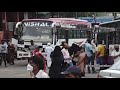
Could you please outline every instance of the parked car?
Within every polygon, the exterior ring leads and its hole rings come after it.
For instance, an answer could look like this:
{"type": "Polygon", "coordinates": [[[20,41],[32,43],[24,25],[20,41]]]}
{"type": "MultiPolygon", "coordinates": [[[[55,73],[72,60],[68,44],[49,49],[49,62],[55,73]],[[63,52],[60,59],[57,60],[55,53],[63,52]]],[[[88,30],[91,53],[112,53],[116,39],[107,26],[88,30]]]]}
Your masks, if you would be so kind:
{"type": "Polygon", "coordinates": [[[114,64],[109,68],[104,70],[101,70],[98,75],[98,78],[120,78],[120,60],[114,64]]]}

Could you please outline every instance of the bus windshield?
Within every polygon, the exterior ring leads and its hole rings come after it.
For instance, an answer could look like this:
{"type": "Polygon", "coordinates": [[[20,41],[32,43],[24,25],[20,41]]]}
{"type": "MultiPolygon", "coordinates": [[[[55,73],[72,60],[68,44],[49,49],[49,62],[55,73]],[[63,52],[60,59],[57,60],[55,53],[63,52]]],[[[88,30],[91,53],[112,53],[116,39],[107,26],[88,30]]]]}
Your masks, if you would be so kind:
{"type": "Polygon", "coordinates": [[[22,37],[21,38],[25,40],[33,40],[38,41],[38,40],[42,42],[44,41],[48,42],[52,42],[52,27],[48,26],[40,26],[40,24],[38,25],[32,24],[28,25],[30,24],[26,25],[23,25],[22,33],[22,37]]]}

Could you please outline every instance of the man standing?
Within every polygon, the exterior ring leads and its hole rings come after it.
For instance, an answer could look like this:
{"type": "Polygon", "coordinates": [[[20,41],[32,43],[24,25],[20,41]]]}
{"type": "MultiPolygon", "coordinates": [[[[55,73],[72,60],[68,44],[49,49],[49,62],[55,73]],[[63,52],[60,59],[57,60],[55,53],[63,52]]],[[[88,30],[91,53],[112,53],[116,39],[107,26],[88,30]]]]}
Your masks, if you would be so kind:
{"type": "Polygon", "coordinates": [[[50,56],[50,55],[53,50],[53,49],[51,45],[51,43],[47,43],[47,46],[45,48],[45,53],[47,53],[47,57],[46,57],[48,69],[51,65],[51,61],[52,63],[50,56]]]}
{"type": "MultiPolygon", "coordinates": [[[[103,62],[105,54],[105,47],[102,43],[102,41],[100,41],[98,46],[97,47],[97,55],[96,53],[97,64],[102,65],[103,65],[103,62]]],[[[102,68],[104,67],[100,67],[100,70],[104,69],[102,68]]]]}
{"type": "MultiPolygon", "coordinates": [[[[97,51],[96,48],[95,40],[94,38],[91,42],[93,54],[92,65],[95,65],[94,64],[94,63],[96,52],[97,51]]],[[[93,71],[95,72],[95,70],[94,66],[92,66],[93,71]]]]}
{"type": "Polygon", "coordinates": [[[68,45],[66,42],[62,42],[62,47],[63,45],[61,52],[62,50],[62,53],[64,57],[64,62],[65,62],[71,66],[73,66],[72,59],[70,56],[69,52],[68,51],[69,46],[68,45]]]}
{"type": "MultiPolygon", "coordinates": [[[[35,50],[36,46],[33,41],[32,39],[30,42],[30,44],[31,44],[29,48],[27,48],[31,51],[30,52],[32,56],[32,52],[35,50]]],[[[28,58],[28,63],[30,59],[31,58],[28,58]]]]}
{"type": "Polygon", "coordinates": [[[32,53],[32,52],[35,48],[36,46],[33,41],[32,39],[31,42],[30,40],[31,46],[29,48],[30,52],[32,53]]]}
{"type": "Polygon", "coordinates": [[[2,39],[2,44],[0,45],[1,57],[0,66],[2,64],[2,60],[4,60],[5,67],[7,67],[6,64],[6,58],[7,50],[7,46],[3,40],[2,39]]]}
{"type": "MultiPolygon", "coordinates": [[[[93,52],[92,45],[91,44],[91,40],[89,38],[85,44],[84,43],[85,47],[85,50],[87,63],[88,67],[87,66],[88,72],[88,73],[92,72],[90,70],[90,66],[89,66],[91,62],[91,65],[94,65],[93,52]]],[[[94,67],[92,67],[92,71],[94,74],[95,70],[94,67]]]]}
{"type": "Polygon", "coordinates": [[[119,59],[120,61],[120,54],[119,45],[114,45],[114,49],[111,54],[112,58],[114,59],[114,63],[116,63],[119,59]]]}
{"type": "Polygon", "coordinates": [[[9,61],[9,64],[13,65],[14,64],[14,60],[15,56],[14,57],[15,53],[15,46],[13,44],[9,43],[8,44],[8,49],[7,47],[8,51],[8,56],[7,57],[9,61]]]}

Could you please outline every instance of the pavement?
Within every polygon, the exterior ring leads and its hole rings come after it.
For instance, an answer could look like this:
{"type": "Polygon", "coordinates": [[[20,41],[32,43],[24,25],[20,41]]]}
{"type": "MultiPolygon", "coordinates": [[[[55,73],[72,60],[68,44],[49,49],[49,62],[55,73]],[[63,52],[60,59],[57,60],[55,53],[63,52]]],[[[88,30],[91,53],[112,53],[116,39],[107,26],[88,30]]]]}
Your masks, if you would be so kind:
{"type": "MultiPolygon", "coordinates": [[[[1,67],[0,65],[0,78],[30,78],[30,74],[29,73],[26,69],[26,68],[28,61],[26,60],[15,60],[15,65],[11,65],[7,64],[8,67],[5,67],[3,62],[1,67]]],[[[81,77],[84,78],[96,78],[98,74],[98,72],[93,74],[93,73],[88,74],[86,69],[86,73],[85,77],[81,77]]],[[[49,72],[47,69],[47,74],[49,72]]]]}

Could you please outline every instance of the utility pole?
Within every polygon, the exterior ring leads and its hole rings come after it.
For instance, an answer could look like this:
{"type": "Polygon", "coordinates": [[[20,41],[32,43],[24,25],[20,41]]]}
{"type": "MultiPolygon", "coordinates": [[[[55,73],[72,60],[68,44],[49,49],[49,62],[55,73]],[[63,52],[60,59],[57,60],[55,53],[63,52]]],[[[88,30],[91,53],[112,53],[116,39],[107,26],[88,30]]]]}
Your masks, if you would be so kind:
{"type": "Polygon", "coordinates": [[[60,18],[60,12],[58,12],[57,15],[58,18],[60,18]]]}
{"type": "Polygon", "coordinates": [[[77,11],[76,13],[75,11],[75,17],[77,20],[78,15],[77,11]]]}
{"type": "Polygon", "coordinates": [[[93,38],[95,38],[95,33],[96,29],[95,24],[96,26],[96,14],[94,13],[95,14],[91,16],[93,16],[93,20],[94,26],[93,25],[94,29],[93,34],[93,38]]]}
{"type": "Polygon", "coordinates": [[[2,12],[2,19],[3,31],[3,39],[8,39],[6,38],[7,36],[7,21],[6,12],[2,12]]]}
{"type": "Polygon", "coordinates": [[[19,12],[15,13],[17,14],[17,20],[15,21],[19,22],[19,12]]]}
{"type": "Polygon", "coordinates": [[[28,12],[24,12],[24,19],[28,19],[28,12]]]}
{"type": "Polygon", "coordinates": [[[112,15],[113,13],[113,19],[114,21],[117,17],[117,12],[113,12],[112,15]]]}

